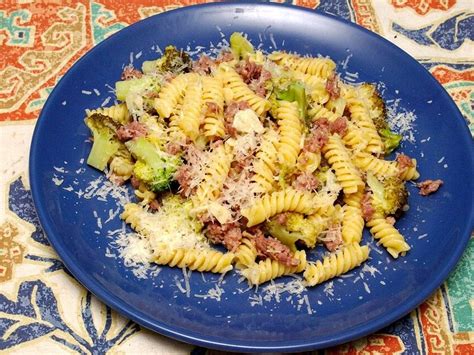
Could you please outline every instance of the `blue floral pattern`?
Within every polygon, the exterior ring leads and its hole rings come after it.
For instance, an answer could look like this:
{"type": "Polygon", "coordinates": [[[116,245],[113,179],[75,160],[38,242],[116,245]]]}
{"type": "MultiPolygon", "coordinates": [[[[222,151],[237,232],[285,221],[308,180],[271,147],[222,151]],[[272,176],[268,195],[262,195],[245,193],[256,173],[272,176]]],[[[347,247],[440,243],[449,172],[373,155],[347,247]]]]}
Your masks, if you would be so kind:
{"type": "Polygon", "coordinates": [[[6,315],[0,318],[0,350],[4,350],[19,344],[33,340],[47,335],[53,340],[81,354],[90,354],[105,353],[114,346],[121,343],[141,328],[130,320],[113,338],[109,333],[112,322],[112,310],[106,306],[105,325],[100,335],[92,320],[91,303],[92,294],[88,292],[82,300],[81,318],[90,340],[80,335],[67,325],[63,319],[58,309],[58,301],[52,289],[41,280],[23,282],[18,286],[17,301],[10,300],[5,295],[0,295],[0,312],[6,315]],[[69,335],[67,338],[73,338],[74,342],[66,339],[65,335],[69,335]]]}

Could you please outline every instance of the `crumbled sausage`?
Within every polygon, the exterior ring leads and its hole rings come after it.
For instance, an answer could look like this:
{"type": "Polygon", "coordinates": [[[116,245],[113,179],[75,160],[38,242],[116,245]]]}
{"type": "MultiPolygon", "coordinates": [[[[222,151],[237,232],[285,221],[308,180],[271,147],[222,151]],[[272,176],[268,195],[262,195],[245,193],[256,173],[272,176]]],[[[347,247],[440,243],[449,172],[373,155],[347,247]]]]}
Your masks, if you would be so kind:
{"type": "Polygon", "coordinates": [[[141,78],[143,75],[144,74],[140,71],[134,68],[130,65],[129,65],[125,67],[121,75],[121,80],[128,80],[137,78],[141,78]]]}
{"type": "Polygon", "coordinates": [[[191,182],[192,178],[191,169],[188,165],[185,164],[180,166],[176,172],[175,177],[180,186],[180,194],[185,197],[188,197],[191,193],[192,191],[191,186],[191,182]]]}
{"type": "Polygon", "coordinates": [[[375,212],[375,210],[372,205],[371,200],[371,193],[365,193],[362,198],[361,204],[362,214],[363,217],[365,221],[369,221],[373,216],[375,212]]]}
{"type": "Polygon", "coordinates": [[[438,179],[439,180],[426,180],[421,182],[416,185],[420,189],[419,194],[423,196],[426,196],[437,191],[444,182],[443,181],[438,179]]]}
{"type": "Polygon", "coordinates": [[[122,141],[126,141],[137,137],[145,136],[147,132],[147,129],[145,125],[141,123],[136,121],[133,121],[121,127],[116,131],[118,139],[122,141]]]}
{"type": "Polygon", "coordinates": [[[266,237],[262,234],[258,234],[255,238],[255,243],[257,251],[260,256],[268,257],[281,263],[288,266],[296,266],[299,264],[299,260],[293,257],[289,247],[281,243],[279,240],[272,237],[266,237]]]}
{"type": "Polygon", "coordinates": [[[182,148],[180,144],[174,142],[170,142],[166,144],[165,148],[167,153],[172,154],[170,155],[175,155],[181,152],[182,150],[182,148]]]}
{"type": "Polygon", "coordinates": [[[326,85],[326,89],[330,95],[331,99],[336,99],[340,97],[340,89],[338,85],[338,79],[336,74],[332,74],[327,80],[326,85]]]}
{"type": "Polygon", "coordinates": [[[201,55],[198,60],[193,63],[193,71],[203,75],[211,74],[212,70],[216,67],[216,62],[207,56],[205,55],[201,55]]]}
{"type": "Polygon", "coordinates": [[[341,137],[344,136],[347,130],[347,118],[345,117],[338,117],[338,118],[329,124],[329,131],[332,133],[336,133],[340,135],[341,137]]]}
{"type": "Polygon", "coordinates": [[[319,185],[319,181],[318,180],[313,174],[306,172],[299,174],[293,182],[292,185],[295,189],[302,191],[315,191],[319,185]]]}
{"type": "Polygon", "coordinates": [[[323,243],[328,250],[332,252],[336,250],[343,242],[341,229],[340,225],[335,224],[335,225],[330,226],[323,241],[323,243]]]}
{"type": "Polygon", "coordinates": [[[410,168],[414,166],[413,162],[411,158],[404,154],[398,154],[396,158],[396,160],[399,165],[400,169],[405,169],[410,168]]]}
{"type": "Polygon", "coordinates": [[[235,251],[241,243],[242,233],[240,227],[235,223],[231,223],[221,224],[217,222],[209,222],[206,227],[206,235],[210,241],[216,244],[220,244],[224,245],[227,249],[231,251],[235,251]]]}

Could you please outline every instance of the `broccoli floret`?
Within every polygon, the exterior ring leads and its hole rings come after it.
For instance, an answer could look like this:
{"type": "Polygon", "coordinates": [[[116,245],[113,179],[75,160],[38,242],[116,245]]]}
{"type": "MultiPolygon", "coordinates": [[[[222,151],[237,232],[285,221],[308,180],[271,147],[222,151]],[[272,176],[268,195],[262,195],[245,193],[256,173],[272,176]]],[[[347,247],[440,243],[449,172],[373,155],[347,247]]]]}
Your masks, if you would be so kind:
{"type": "Polygon", "coordinates": [[[387,155],[394,151],[400,144],[402,137],[401,135],[394,133],[389,129],[387,128],[388,129],[383,129],[379,131],[379,133],[381,137],[384,144],[385,152],[386,156],[387,155]]]}
{"type": "Polygon", "coordinates": [[[386,110],[385,105],[383,100],[377,91],[375,85],[366,83],[361,86],[361,90],[366,91],[371,106],[372,116],[373,121],[378,133],[382,139],[382,141],[384,144],[384,151],[385,155],[387,155],[394,151],[400,144],[402,137],[396,133],[392,132],[386,120],[386,110]]]}
{"type": "Polygon", "coordinates": [[[157,83],[152,77],[148,76],[143,76],[140,78],[138,78],[121,81],[117,81],[115,85],[116,95],[118,100],[122,101],[126,101],[127,95],[131,92],[142,92],[145,90],[149,90],[157,93],[160,89],[160,87],[157,83]]]}
{"type": "Polygon", "coordinates": [[[390,215],[396,215],[400,213],[405,205],[407,205],[408,193],[403,180],[398,177],[389,177],[380,182],[376,177],[369,173],[367,175],[367,183],[373,194],[373,206],[376,210],[376,211],[381,213],[385,216],[390,215]]]}
{"type": "Polygon", "coordinates": [[[275,218],[266,223],[266,227],[269,234],[276,238],[289,247],[292,251],[296,251],[296,243],[301,240],[306,246],[311,248],[315,246],[318,235],[322,232],[323,226],[320,220],[306,217],[304,215],[297,213],[286,213],[286,222],[283,224],[279,223],[275,218]]]}
{"type": "Polygon", "coordinates": [[[240,59],[244,59],[248,57],[249,55],[254,53],[254,47],[241,33],[235,32],[230,36],[230,46],[232,51],[235,58],[240,59]]]}
{"type": "Polygon", "coordinates": [[[292,83],[287,86],[286,90],[276,91],[276,99],[292,102],[297,102],[299,112],[302,119],[306,118],[307,105],[306,94],[304,86],[299,83],[292,83]]]}
{"type": "Polygon", "coordinates": [[[119,126],[109,117],[99,113],[95,113],[85,119],[85,122],[91,131],[93,136],[93,144],[87,160],[87,164],[99,170],[103,171],[106,167],[109,161],[119,149],[122,143],[117,139],[116,131],[119,126]]]}
{"type": "Polygon", "coordinates": [[[181,162],[179,157],[169,154],[159,149],[158,147],[145,137],[139,137],[124,143],[137,161],[133,170],[134,176],[146,184],[152,191],[157,192],[168,189],[175,173],[181,162]]]}
{"type": "Polygon", "coordinates": [[[171,45],[166,47],[164,55],[160,58],[156,60],[152,61],[145,61],[142,66],[142,70],[144,73],[159,72],[159,73],[170,72],[176,74],[185,72],[189,72],[192,66],[192,62],[190,57],[183,49],[179,50],[174,46],[171,45]]]}

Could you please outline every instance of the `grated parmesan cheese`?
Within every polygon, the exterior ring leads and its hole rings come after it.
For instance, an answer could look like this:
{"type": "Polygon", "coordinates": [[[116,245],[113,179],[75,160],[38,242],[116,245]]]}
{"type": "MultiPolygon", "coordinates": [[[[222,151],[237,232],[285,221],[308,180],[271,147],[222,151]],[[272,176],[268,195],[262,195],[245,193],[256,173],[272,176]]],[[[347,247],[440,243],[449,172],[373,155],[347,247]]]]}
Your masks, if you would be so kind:
{"type": "Polygon", "coordinates": [[[413,111],[408,111],[404,108],[400,108],[400,98],[395,100],[387,100],[387,121],[389,125],[391,130],[401,135],[403,140],[412,143],[416,142],[414,134],[415,129],[414,128],[417,117],[413,111]]]}

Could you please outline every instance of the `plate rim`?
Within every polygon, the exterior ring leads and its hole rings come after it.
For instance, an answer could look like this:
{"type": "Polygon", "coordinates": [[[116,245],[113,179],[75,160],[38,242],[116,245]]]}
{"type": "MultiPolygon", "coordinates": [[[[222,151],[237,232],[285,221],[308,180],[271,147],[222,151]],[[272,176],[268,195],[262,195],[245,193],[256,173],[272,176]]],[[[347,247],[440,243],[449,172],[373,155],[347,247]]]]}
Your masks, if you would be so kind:
{"type": "MultiPolygon", "coordinates": [[[[143,317],[142,312],[136,312],[132,309],[128,308],[126,303],[92,279],[77,265],[68,258],[68,253],[60,241],[48,219],[48,215],[42,205],[39,189],[40,183],[34,168],[39,154],[37,147],[40,133],[43,129],[46,115],[56,96],[68,75],[80,66],[82,62],[109,41],[149,22],[154,22],[158,19],[180,13],[208,8],[233,8],[240,6],[286,8],[296,11],[302,11],[317,17],[327,18],[341,23],[380,41],[406,57],[424,71],[432,82],[441,90],[452,111],[457,114],[450,119],[462,120],[464,131],[461,136],[465,141],[471,134],[459,109],[441,84],[432,76],[430,72],[408,53],[383,37],[343,18],[316,10],[287,4],[269,3],[258,3],[250,1],[231,1],[218,3],[209,3],[187,6],[157,14],[143,20],[138,21],[115,33],[89,50],[69,68],[51,92],[37,120],[32,137],[29,159],[29,177],[33,202],[42,228],[51,245],[74,278],[78,281],[102,302],[121,314],[146,328],[179,341],[217,349],[239,351],[302,351],[325,348],[348,342],[373,333],[387,326],[400,319],[424,302],[444,281],[459,261],[469,241],[474,225],[474,209],[471,204],[471,213],[461,234],[462,240],[455,249],[450,259],[431,281],[419,296],[409,300],[397,310],[379,317],[371,323],[353,327],[337,337],[323,341],[301,340],[294,342],[283,341],[286,345],[270,341],[268,346],[252,346],[240,340],[215,341],[204,338],[198,338],[178,329],[155,320],[151,321],[143,317]]],[[[473,144],[469,152],[471,169],[474,165],[473,144]]]]}

